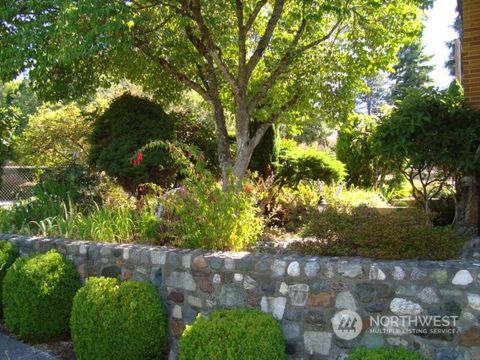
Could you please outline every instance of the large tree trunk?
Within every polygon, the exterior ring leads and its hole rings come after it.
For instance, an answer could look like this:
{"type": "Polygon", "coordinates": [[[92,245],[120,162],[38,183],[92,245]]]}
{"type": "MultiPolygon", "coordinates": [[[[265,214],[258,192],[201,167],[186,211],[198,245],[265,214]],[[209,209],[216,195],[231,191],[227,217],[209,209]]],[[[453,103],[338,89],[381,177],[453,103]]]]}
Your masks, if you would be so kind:
{"type": "Polygon", "coordinates": [[[456,210],[454,226],[457,232],[470,235],[477,235],[480,228],[479,224],[480,218],[480,174],[475,174],[477,175],[461,178],[456,184],[456,210]]]}
{"type": "Polygon", "coordinates": [[[211,103],[213,109],[213,113],[215,124],[215,128],[217,144],[217,154],[219,162],[220,167],[222,172],[223,186],[224,190],[228,185],[228,175],[231,169],[232,161],[230,152],[230,148],[228,136],[228,132],[226,126],[224,111],[221,103],[219,99],[214,99],[211,103]]]}

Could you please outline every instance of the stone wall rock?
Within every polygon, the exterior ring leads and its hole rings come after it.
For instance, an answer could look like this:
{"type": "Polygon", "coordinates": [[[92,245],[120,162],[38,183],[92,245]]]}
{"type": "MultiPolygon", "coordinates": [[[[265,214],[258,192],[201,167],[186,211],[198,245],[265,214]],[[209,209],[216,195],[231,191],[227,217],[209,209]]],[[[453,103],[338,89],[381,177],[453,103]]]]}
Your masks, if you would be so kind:
{"type": "MultiPolygon", "coordinates": [[[[84,281],[90,276],[109,276],[127,280],[152,282],[168,308],[171,345],[170,359],[175,359],[179,336],[188,324],[193,322],[198,313],[209,314],[214,308],[254,307],[271,314],[280,321],[286,341],[286,351],[291,359],[343,359],[354,347],[401,346],[420,351],[429,359],[480,359],[480,260],[425,261],[383,261],[360,258],[261,255],[248,253],[216,252],[130,244],[105,244],[92,242],[1,234],[0,239],[9,240],[17,246],[23,256],[55,249],[73,261],[84,281]],[[424,316],[457,316],[456,321],[447,334],[441,332],[417,333],[412,331],[416,325],[400,323],[374,324],[370,318],[387,317],[424,316]],[[350,340],[340,339],[335,332],[331,321],[335,313],[346,310],[357,311],[362,320],[362,331],[357,338],[350,340]]],[[[427,329],[444,329],[437,324],[429,324],[427,329]]]]}

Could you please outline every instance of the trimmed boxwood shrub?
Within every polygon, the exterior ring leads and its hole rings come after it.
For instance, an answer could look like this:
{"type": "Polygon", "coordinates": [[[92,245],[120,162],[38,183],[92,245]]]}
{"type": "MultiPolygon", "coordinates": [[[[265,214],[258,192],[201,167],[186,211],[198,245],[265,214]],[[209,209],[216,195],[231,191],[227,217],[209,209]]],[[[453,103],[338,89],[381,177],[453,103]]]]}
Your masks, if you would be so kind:
{"type": "Polygon", "coordinates": [[[74,299],[71,320],[71,332],[75,352],[78,360],[110,360],[163,359],[167,332],[165,311],[154,286],[143,282],[126,282],[120,283],[117,279],[101,277],[97,278],[93,277],[87,280],[86,286],[79,290],[74,299]]]}
{"type": "Polygon", "coordinates": [[[381,347],[383,348],[368,349],[364,348],[357,348],[349,355],[348,360],[427,360],[423,356],[418,353],[409,351],[403,348],[394,349],[381,347]]]}
{"type": "Polygon", "coordinates": [[[3,310],[2,307],[2,298],[3,280],[5,276],[7,271],[14,262],[19,256],[19,252],[15,245],[10,242],[5,240],[1,240],[0,243],[0,316],[3,310]]]}
{"type": "Polygon", "coordinates": [[[281,183],[296,186],[301,180],[319,180],[328,183],[335,183],[340,182],[345,178],[346,174],[345,165],[330,154],[312,147],[303,148],[299,146],[292,140],[284,140],[281,147],[279,161],[279,169],[277,175],[281,183]]]}
{"type": "Polygon", "coordinates": [[[224,359],[247,360],[254,359],[258,360],[285,359],[285,346],[281,328],[279,322],[270,315],[257,310],[245,309],[236,309],[232,310],[214,310],[208,318],[201,315],[198,316],[194,323],[186,328],[181,337],[179,345],[179,360],[216,360],[224,359]]]}
{"type": "Polygon", "coordinates": [[[51,250],[45,254],[39,254],[26,258],[18,258],[7,272],[3,285],[3,301],[5,325],[13,333],[27,340],[45,340],[60,337],[67,334],[70,314],[74,295],[81,285],[79,276],[72,262],[66,259],[55,250],[51,250]]]}

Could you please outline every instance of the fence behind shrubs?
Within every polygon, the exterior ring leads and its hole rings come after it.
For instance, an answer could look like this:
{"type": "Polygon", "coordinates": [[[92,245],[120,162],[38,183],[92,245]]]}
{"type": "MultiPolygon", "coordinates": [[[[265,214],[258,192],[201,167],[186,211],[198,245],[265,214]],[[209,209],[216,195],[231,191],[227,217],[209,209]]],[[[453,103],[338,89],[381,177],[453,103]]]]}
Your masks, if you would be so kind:
{"type": "Polygon", "coordinates": [[[36,167],[30,166],[11,166],[3,166],[2,180],[0,183],[0,201],[13,201],[19,199],[24,199],[33,196],[32,188],[36,183],[36,167]]]}

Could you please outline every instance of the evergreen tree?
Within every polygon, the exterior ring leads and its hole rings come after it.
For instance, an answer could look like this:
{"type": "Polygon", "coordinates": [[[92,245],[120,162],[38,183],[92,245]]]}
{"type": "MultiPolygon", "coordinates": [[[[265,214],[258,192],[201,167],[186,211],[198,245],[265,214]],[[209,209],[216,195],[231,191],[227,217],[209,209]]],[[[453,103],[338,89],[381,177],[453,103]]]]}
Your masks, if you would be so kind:
{"type": "Polygon", "coordinates": [[[357,110],[363,113],[370,115],[378,115],[380,110],[381,106],[385,104],[388,97],[389,86],[385,73],[381,72],[365,79],[366,90],[360,92],[357,99],[357,110]]]}
{"type": "MultiPolygon", "coordinates": [[[[452,40],[445,43],[449,49],[449,56],[448,60],[444,63],[445,68],[447,68],[451,76],[455,76],[455,39],[452,40]]],[[[457,15],[454,22],[455,23],[451,26],[456,32],[458,34],[458,38],[462,38],[462,24],[461,17],[459,13],[459,12],[458,4],[456,9],[457,15]]]]}
{"type": "Polygon", "coordinates": [[[397,55],[398,63],[393,67],[395,72],[388,77],[394,82],[390,98],[392,102],[404,98],[408,91],[414,89],[420,90],[421,89],[427,87],[432,80],[430,73],[434,68],[429,62],[433,56],[424,53],[424,46],[421,41],[421,39],[419,39],[410,44],[403,46],[399,51],[397,55]]]}

